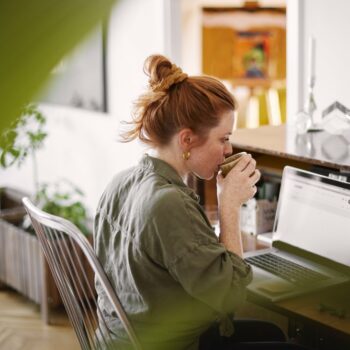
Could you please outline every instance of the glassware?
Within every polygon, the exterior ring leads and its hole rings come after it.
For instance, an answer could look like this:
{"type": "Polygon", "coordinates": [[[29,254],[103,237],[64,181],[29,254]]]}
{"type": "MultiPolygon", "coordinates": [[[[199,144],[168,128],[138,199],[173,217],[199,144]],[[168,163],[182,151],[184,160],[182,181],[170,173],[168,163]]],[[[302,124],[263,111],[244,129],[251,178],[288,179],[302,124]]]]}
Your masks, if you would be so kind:
{"type": "Polygon", "coordinates": [[[302,111],[301,111],[299,112],[298,112],[295,118],[295,121],[296,133],[299,135],[305,134],[309,128],[311,124],[311,121],[309,116],[306,112],[302,111]]]}

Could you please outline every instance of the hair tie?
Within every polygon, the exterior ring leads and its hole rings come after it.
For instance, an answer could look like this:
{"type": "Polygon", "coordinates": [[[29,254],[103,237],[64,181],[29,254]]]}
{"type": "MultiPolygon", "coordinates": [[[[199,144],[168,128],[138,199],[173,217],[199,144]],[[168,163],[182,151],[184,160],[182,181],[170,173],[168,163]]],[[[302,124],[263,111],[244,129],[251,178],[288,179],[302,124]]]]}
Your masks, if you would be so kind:
{"type": "Polygon", "coordinates": [[[178,67],[174,64],[173,63],[169,73],[165,78],[160,81],[156,83],[152,83],[150,80],[149,83],[153,91],[155,92],[167,90],[173,85],[177,83],[179,83],[186,79],[188,75],[182,71],[182,69],[178,67]]]}

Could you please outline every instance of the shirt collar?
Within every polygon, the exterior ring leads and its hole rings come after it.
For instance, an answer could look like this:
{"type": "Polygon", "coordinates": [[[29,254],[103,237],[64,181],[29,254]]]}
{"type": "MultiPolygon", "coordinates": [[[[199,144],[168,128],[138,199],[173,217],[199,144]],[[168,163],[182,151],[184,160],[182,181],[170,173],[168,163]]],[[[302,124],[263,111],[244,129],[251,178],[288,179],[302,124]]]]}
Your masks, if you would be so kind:
{"type": "Polygon", "coordinates": [[[161,159],[150,156],[148,154],[144,154],[140,162],[141,166],[148,169],[153,170],[159,175],[166,179],[170,183],[177,185],[182,191],[191,196],[194,200],[199,201],[199,196],[190,188],[185,184],[181,177],[175,169],[169,164],[161,159]]]}

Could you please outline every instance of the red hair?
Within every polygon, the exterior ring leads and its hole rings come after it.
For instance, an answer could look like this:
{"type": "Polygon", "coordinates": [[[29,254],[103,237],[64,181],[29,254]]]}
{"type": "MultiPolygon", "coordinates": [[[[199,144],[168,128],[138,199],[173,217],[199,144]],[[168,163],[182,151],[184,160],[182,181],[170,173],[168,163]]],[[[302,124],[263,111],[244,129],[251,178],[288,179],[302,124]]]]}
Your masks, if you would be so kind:
{"type": "Polygon", "coordinates": [[[144,71],[149,77],[149,89],[134,102],[133,120],[127,124],[132,125],[131,129],[121,134],[123,141],[127,142],[138,138],[145,143],[154,146],[163,146],[168,144],[173,136],[180,130],[184,128],[189,128],[199,136],[206,137],[209,130],[219,124],[220,115],[224,112],[236,109],[236,102],[233,96],[219,80],[208,76],[188,76],[178,67],[170,62],[166,57],[159,55],[152,55],[145,60],[144,71]]]}

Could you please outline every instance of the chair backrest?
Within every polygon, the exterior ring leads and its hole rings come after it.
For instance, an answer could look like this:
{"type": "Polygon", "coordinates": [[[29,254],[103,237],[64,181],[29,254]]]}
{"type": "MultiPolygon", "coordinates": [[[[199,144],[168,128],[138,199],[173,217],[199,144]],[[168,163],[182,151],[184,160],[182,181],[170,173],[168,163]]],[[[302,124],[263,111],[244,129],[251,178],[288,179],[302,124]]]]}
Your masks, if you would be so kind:
{"type": "Polygon", "coordinates": [[[93,250],[87,238],[81,233],[77,227],[67,220],[44,212],[37,208],[28,198],[24,198],[23,203],[29,215],[47,261],[66,309],[67,313],[76,333],[82,349],[113,349],[113,343],[105,318],[96,300],[96,292],[88,276],[86,267],[81,258],[84,254],[85,259],[95,275],[95,279],[103,289],[120,321],[123,325],[135,349],[140,350],[141,346],[115,291],[112,286],[93,250]]]}

